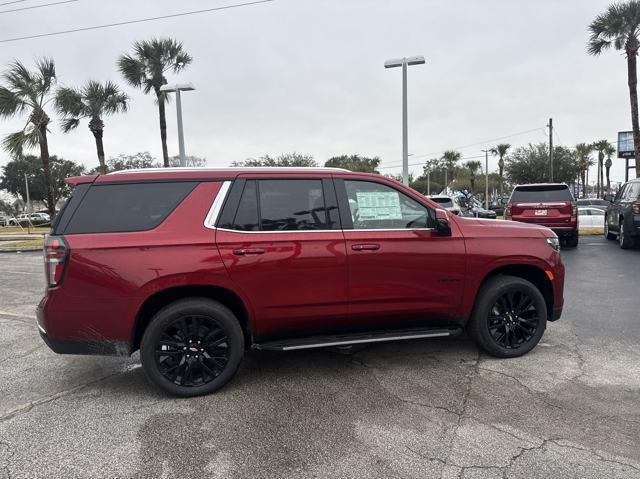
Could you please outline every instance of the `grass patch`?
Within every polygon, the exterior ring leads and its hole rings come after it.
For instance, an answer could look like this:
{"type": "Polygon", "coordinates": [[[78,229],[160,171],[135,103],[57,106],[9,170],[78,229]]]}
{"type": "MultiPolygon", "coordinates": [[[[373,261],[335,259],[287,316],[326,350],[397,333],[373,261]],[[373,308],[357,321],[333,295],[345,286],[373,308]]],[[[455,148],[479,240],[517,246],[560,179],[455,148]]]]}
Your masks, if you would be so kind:
{"type": "MultiPolygon", "coordinates": [[[[0,235],[9,234],[16,234],[18,235],[23,234],[27,234],[29,230],[26,227],[22,228],[14,226],[9,227],[0,227],[0,235]]],[[[44,227],[37,227],[31,228],[31,234],[46,234],[50,232],[50,226],[44,227]]]]}
{"type": "Polygon", "coordinates": [[[0,242],[0,250],[10,250],[10,251],[26,249],[41,248],[43,247],[43,239],[32,239],[34,240],[14,241],[8,241],[0,242]]]}

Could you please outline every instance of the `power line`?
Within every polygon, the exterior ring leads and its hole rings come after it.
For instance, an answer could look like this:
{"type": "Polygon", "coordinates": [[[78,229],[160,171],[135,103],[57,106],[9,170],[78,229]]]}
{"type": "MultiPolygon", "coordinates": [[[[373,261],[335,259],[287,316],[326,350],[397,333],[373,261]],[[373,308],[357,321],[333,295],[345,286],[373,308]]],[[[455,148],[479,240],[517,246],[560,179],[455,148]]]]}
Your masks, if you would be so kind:
{"type": "MultiPolygon", "coordinates": [[[[412,155],[413,158],[421,158],[433,155],[437,155],[449,150],[458,150],[481,145],[492,142],[510,138],[537,131],[541,131],[541,127],[515,133],[508,135],[479,142],[451,148],[444,150],[428,153],[417,155],[412,155]]],[[[399,166],[399,163],[393,166],[399,166]]]]}
{"type": "Polygon", "coordinates": [[[0,7],[1,6],[18,3],[22,3],[29,0],[13,0],[8,2],[0,3],[0,7]]]}
{"type": "Polygon", "coordinates": [[[19,11],[35,9],[40,8],[57,5],[75,2],[80,1],[78,0],[65,0],[63,1],[55,2],[31,6],[12,9],[8,10],[4,10],[0,11],[0,14],[5,13],[15,12],[19,11]]]}
{"type": "Polygon", "coordinates": [[[275,0],[258,0],[250,2],[200,10],[179,13],[133,20],[94,26],[40,34],[6,39],[0,40],[0,43],[5,43],[37,38],[54,36],[92,30],[146,22],[185,16],[209,12],[234,8],[271,2],[275,0]]]}

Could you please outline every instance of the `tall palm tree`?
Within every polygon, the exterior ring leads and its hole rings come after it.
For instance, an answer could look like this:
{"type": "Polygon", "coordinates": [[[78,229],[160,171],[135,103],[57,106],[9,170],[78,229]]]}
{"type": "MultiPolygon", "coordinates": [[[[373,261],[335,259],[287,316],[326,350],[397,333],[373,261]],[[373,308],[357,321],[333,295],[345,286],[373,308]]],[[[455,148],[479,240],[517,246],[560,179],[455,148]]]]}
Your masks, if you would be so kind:
{"type": "Polygon", "coordinates": [[[499,144],[495,147],[490,150],[493,156],[498,156],[499,158],[498,167],[499,165],[500,187],[500,194],[502,197],[503,182],[504,162],[504,158],[511,146],[510,144],[499,144]]]}
{"type": "Polygon", "coordinates": [[[165,104],[168,100],[167,95],[159,89],[168,82],[164,74],[170,71],[177,74],[192,62],[192,57],[184,51],[182,43],[170,38],[164,38],[133,43],[133,54],[127,54],[121,55],[118,61],[118,68],[127,82],[137,88],[142,88],[146,95],[153,89],[158,104],[161,140],[162,144],[164,167],[170,167],[166,138],[166,127],[165,104]]]}
{"type": "Polygon", "coordinates": [[[46,201],[49,213],[52,218],[55,214],[55,209],[47,135],[50,119],[45,111],[45,107],[52,99],[50,95],[52,87],[56,80],[55,64],[53,60],[44,58],[36,61],[36,69],[32,71],[28,69],[20,62],[16,60],[10,64],[2,77],[4,85],[0,85],[0,117],[10,118],[19,115],[25,114],[28,118],[24,128],[17,132],[7,135],[3,140],[2,147],[14,156],[21,157],[25,149],[39,147],[44,176],[46,201]]]}
{"type": "Polygon", "coordinates": [[[454,169],[457,163],[461,158],[461,154],[454,150],[446,150],[441,158],[443,162],[445,168],[445,180],[444,189],[446,190],[448,186],[449,182],[448,178],[449,174],[449,171],[451,171],[451,180],[453,180],[453,175],[454,169]]]}
{"type": "MultiPolygon", "coordinates": [[[[627,60],[627,72],[631,109],[631,114],[635,154],[635,158],[640,158],[640,129],[638,109],[637,80],[637,57],[640,46],[640,0],[635,0],[616,3],[609,6],[605,13],[598,15],[594,21],[590,24],[589,29],[591,34],[587,46],[588,53],[596,56],[611,48],[619,51],[623,50],[627,60]]],[[[636,176],[640,178],[640,168],[636,168],[636,176]]]]}
{"type": "Polygon", "coordinates": [[[62,130],[66,133],[78,127],[82,118],[89,118],[88,126],[94,137],[100,166],[100,170],[103,174],[107,173],[103,143],[103,135],[104,127],[103,116],[127,111],[128,96],[120,91],[117,85],[108,81],[104,85],[96,81],[90,80],[80,89],[65,87],[58,89],[55,98],[56,109],[62,117],[62,130]]]}
{"type": "Polygon", "coordinates": [[[593,143],[593,149],[598,152],[598,158],[597,181],[597,194],[599,198],[603,193],[604,187],[604,183],[603,174],[604,166],[605,150],[612,145],[606,140],[601,140],[593,143]]]}
{"type": "Polygon", "coordinates": [[[604,152],[607,158],[605,163],[606,177],[606,189],[607,193],[610,193],[610,170],[612,163],[611,157],[616,153],[616,148],[610,144],[605,148],[604,152]]]}
{"type": "Polygon", "coordinates": [[[581,181],[583,188],[582,193],[582,197],[586,199],[587,187],[587,173],[589,168],[593,163],[592,158],[591,160],[590,155],[593,150],[593,145],[584,143],[579,143],[581,144],[577,144],[575,148],[576,160],[581,181]]]}
{"type": "Polygon", "coordinates": [[[482,166],[481,162],[479,161],[469,160],[471,161],[466,162],[466,166],[469,170],[470,174],[469,178],[472,192],[474,191],[475,187],[476,173],[482,166]]]}

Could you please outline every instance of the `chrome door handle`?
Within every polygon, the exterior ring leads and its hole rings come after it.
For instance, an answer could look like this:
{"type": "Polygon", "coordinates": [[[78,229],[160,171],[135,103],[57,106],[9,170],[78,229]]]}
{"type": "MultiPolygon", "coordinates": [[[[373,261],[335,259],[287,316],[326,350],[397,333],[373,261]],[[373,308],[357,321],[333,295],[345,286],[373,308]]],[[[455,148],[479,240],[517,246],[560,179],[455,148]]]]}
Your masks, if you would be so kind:
{"type": "Polygon", "coordinates": [[[233,251],[234,256],[235,255],[255,255],[264,254],[265,250],[261,248],[245,248],[241,249],[237,249],[233,251]]]}
{"type": "Polygon", "coordinates": [[[380,245],[378,244],[355,244],[351,246],[352,250],[357,251],[371,251],[380,249],[380,245]]]}

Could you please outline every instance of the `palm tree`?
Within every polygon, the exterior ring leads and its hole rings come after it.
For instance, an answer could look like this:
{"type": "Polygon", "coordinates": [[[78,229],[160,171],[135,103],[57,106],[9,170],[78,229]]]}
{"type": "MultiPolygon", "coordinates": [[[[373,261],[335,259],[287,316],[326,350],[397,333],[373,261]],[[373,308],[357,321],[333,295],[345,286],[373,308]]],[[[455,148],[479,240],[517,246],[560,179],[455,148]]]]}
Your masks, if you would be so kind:
{"type": "Polygon", "coordinates": [[[598,152],[598,158],[597,181],[597,194],[599,198],[603,193],[604,187],[603,174],[604,166],[605,150],[612,145],[606,140],[601,140],[593,143],[593,149],[598,152]]]}
{"type": "Polygon", "coordinates": [[[469,169],[470,173],[470,177],[469,178],[472,192],[473,192],[475,188],[475,184],[476,174],[477,170],[481,168],[482,165],[480,161],[477,161],[471,160],[465,163],[466,167],[469,169]]]}
{"type": "Polygon", "coordinates": [[[582,196],[584,198],[586,198],[587,189],[586,178],[589,167],[593,164],[593,162],[589,155],[590,155],[593,150],[593,145],[584,143],[579,143],[581,144],[577,144],[575,148],[576,160],[581,181],[583,187],[582,196]]]}
{"type": "Polygon", "coordinates": [[[23,129],[17,132],[7,135],[3,140],[2,147],[14,156],[21,157],[25,149],[39,147],[44,176],[46,202],[49,213],[52,218],[55,214],[54,197],[51,176],[51,169],[47,136],[50,119],[44,109],[51,100],[50,93],[56,79],[55,65],[53,60],[44,58],[36,61],[36,71],[29,71],[22,63],[17,60],[10,64],[6,72],[2,75],[5,85],[0,85],[0,117],[10,118],[17,115],[26,114],[28,119],[23,129]]]}
{"type": "MultiPolygon", "coordinates": [[[[637,74],[636,62],[640,43],[639,37],[640,31],[640,1],[636,0],[616,3],[609,6],[605,13],[598,15],[589,27],[591,33],[587,48],[589,54],[596,56],[611,48],[619,51],[623,50],[627,60],[627,72],[631,109],[631,114],[635,154],[635,158],[640,158],[640,127],[638,115],[637,74]]],[[[640,168],[636,168],[636,176],[640,178],[640,168]]]]}
{"type": "Polygon", "coordinates": [[[606,189],[607,193],[610,193],[610,170],[612,163],[611,157],[616,153],[616,148],[610,144],[605,148],[604,152],[607,158],[605,163],[606,175],[606,185],[607,183],[606,189]]]}
{"type": "Polygon", "coordinates": [[[107,173],[103,143],[103,133],[104,127],[103,116],[127,111],[128,96],[120,91],[117,85],[108,81],[104,85],[96,81],[90,80],[80,89],[65,87],[58,89],[55,99],[56,108],[62,117],[62,130],[66,133],[78,127],[82,118],[90,118],[88,126],[94,137],[96,144],[97,154],[100,166],[100,170],[103,174],[107,173]]]}
{"type": "Polygon", "coordinates": [[[508,151],[511,146],[510,144],[499,144],[490,150],[491,154],[494,156],[498,156],[499,158],[498,167],[499,165],[500,187],[500,195],[502,196],[503,177],[504,167],[504,158],[508,151]]]}
{"type": "Polygon", "coordinates": [[[442,159],[445,169],[445,180],[444,189],[446,190],[449,183],[448,178],[448,174],[450,170],[452,174],[452,181],[453,179],[453,172],[456,164],[461,158],[461,154],[458,152],[453,150],[445,151],[441,159],[442,159]]]}
{"type": "Polygon", "coordinates": [[[166,139],[166,128],[165,103],[169,100],[165,93],[160,90],[163,85],[167,84],[165,73],[169,71],[175,73],[179,72],[192,62],[192,57],[184,50],[181,42],[167,38],[133,43],[134,53],[121,55],[118,61],[118,68],[127,82],[137,88],[142,88],[144,93],[148,94],[152,89],[155,93],[158,106],[161,138],[162,145],[164,166],[170,167],[166,139]]]}

